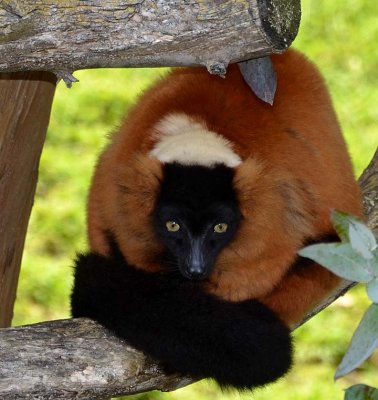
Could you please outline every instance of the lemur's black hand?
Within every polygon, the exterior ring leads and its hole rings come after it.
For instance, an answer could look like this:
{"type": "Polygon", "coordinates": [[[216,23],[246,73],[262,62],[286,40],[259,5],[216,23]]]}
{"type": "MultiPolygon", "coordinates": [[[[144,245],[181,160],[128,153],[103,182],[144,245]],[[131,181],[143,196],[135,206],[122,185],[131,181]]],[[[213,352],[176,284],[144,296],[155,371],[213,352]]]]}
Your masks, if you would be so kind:
{"type": "Polygon", "coordinates": [[[291,342],[289,330],[266,306],[254,300],[237,303],[227,302],[203,292],[195,282],[189,281],[170,275],[147,273],[127,265],[125,261],[118,258],[107,258],[94,254],[79,256],[76,263],[74,288],[71,301],[73,317],[88,317],[96,320],[138,349],[143,351],[161,362],[168,371],[179,372],[198,378],[212,377],[225,387],[229,385],[239,388],[251,388],[273,381],[285,373],[291,366],[291,342]]]}

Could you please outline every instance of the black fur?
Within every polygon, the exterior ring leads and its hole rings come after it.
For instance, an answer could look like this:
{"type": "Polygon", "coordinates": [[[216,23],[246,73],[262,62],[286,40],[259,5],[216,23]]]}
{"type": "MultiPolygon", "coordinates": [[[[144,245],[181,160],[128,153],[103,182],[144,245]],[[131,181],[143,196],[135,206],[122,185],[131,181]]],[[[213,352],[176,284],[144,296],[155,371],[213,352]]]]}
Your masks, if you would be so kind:
{"type": "Polygon", "coordinates": [[[170,274],[152,274],[131,267],[118,255],[107,258],[93,253],[79,256],[76,263],[74,288],[71,301],[73,317],[88,317],[96,320],[138,349],[143,351],[162,363],[168,372],[177,372],[190,375],[195,378],[214,378],[221,386],[231,386],[241,389],[248,389],[274,381],[287,372],[291,364],[291,340],[289,330],[267,307],[255,300],[233,303],[224,301],[202,291],[198,283],[170,274]]]}
{"type": "Polygon", "coordinates": [[[167,265],[172,266],[184,276],[189,279],[205,279],[212,273],[215,260],[220,250],[230,242],[236,233],[240,220],[240,214],[236,197],[232,184],[234,173],[232,169],[222,165],[217,165],[211,168],[200,166],[185,166],[175,163],[164,165],[164,178],[157,201],[153,220],[157,236],[167,249],[169,261],[167,265]],[[180,230],[174,232],[168,231],[166,225],[167,221],[174,221],[180,230]],[[214,232],[214,227],[219,223],[228,225],[225,232],[220,233],[214,232]]]}
{"type": "MultiPolygon", "coordinates": [[[[168,163],[164,165],[163,177],[165,177],[161,183],[161,191],[157,202],[171,202],[182,206],[192,210],[198,210],[202,213],[217,202],[237,208],[237,198],[233,185],[234,169],[226,166],[222,164],[218,164],[212,167],[208,167],[196,165],[188,166],[177,163],[168,163]]],[[[199,215],[197,221],[201,221],[199,215]]]]}

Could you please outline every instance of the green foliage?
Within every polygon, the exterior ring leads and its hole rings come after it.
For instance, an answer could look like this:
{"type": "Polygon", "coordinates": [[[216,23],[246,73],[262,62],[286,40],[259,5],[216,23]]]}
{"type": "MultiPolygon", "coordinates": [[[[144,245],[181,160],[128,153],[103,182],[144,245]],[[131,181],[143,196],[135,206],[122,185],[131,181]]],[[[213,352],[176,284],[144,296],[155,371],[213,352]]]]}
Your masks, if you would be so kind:
{"type": "MultiPolygon", "coordinates": [[[[106,142],[106,136],[117,128],[125,112],[140,92],[161,74],[161,70],[152,69],[104,70],[80,71],[74,74],[81,80],[69,90],[61,82],[56,93],[49,131],[40,166],[40,176],[26,243],[14,320],[15,325],[69,316],[69,295],[72,282],[71,264],[76,252],[86,249],[85,226],[85,204],[89,181],[98,154],[106,142]]],[[[330,1],[302,0],[303,15],[299,34],[294,44],[319,66],[327,80],[358,176],[370,160],[377,145],[378,95],[378,57],[376,13],[376,2],[367,0],[336,0],[330,1]]],[[[375,385],[377,377],[378,358],[372,358],[360,369],[334,384],[332,374],[345,352],[347,341],[368,303],[363,288],[357,287],[295,332],[296,346],[295,363],[291,372],[277,383],[251,393],[222,392],[210,381],[201,382],[171,393],[150,393],[131,397],[140,400],[197,400],[243,399],[264,400],[273,398],[289,400],[342,400],[341,388],[362,381],[375,385]]]]}
{"type": "Polygon", "coordinates": [[[368,282],[373,278],[370,275],[370,269],[366,262],[361,265],[361,256],[357,254],[349,243],[328,243],[326,244],[320,244],[307,247],[303,249],[299,252],[299,255],[316,260],[320,264],[326,267],[334,273],[345,279],[353,281],[368,282]]]}
{"type": "MultiPolygon", "coordinates": [[[[378,282],[377,278],[375,278],[373,279],[367,283],[367,292],[369,297],[374,303],[378,303],[378,282]]],[[[376,261],[376,266],[377,264],[377,259],[376,261]]]]}
{"type": "Polygon", "coordinates": [[[369,228],[356,218],[341,212],[334,211],[331,218],[335,228],[343,242],[341,243],[318,244],[307,247],[298,252],[301,256],[313,259],[333,272],[344,279],[368,284],[368,291],[372,296],[376,297],[377,282],[378,276],[378,250],[376,240],[373,234],[369,228]]]}
{"type": "Polygon", "coordinates": [[[356,384],[346,390],[345,399],[346,400],[378,400],[378,390],[369,386],[361,384],[356,384]]]}
{"type": "Polygon", "coordinates": [[[356,368],[369,357],[378,345],[378,304],[373,303],[366,312],[354,334],[349,348],[338,368],[335,374],[335,379],[343,376],[349,373],[356,368]]]}
{"type": "MultiPolygon", "coordinates": [[[[338,211],[334,211],[331,220],[343,243],[320,244],[306,247],[299,252],[300,255],[312,259],[327,268],[340,277],[353,281],[367,283],[367,294],[373,302],[377,302],[378,298],[378,251],[376,238],[370,229],[357,218],[338,211]]],[[[378,304],[373,303],[367,310],[353,336],[348,350],[337,369],[335,375],[336,379],[348,374],[364,362],[374,351],[378,346],[378,304]]],[[[353,399],[353,390],[345,397],[353,399]]]]}

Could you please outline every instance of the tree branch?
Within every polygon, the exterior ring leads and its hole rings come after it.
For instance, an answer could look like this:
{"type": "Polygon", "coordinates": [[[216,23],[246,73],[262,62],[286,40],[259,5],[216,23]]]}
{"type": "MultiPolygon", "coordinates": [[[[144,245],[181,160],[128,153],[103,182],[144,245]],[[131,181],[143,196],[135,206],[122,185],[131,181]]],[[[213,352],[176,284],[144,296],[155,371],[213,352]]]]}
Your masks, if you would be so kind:
{"type": "Polygon", "coordinates": [[[103,399],[112,396],[128,395],[155,389],[170,391],[191,383],[191,379],[174,375],[168,376],[164,374],[158,365],[117,338],[97,323],[88,319],[73,319],[47,322],[27,326],[0,330],[0,398],[9,400],[36,399],[66,400],[70,399],[91,400],[103,399]]]}
{"type": "Polygon", "coordinates": [[[72,0],[59,1],[49,0],[1,0],[0,5],[0,71],[41,70],[51,71],[69,80],[71,72],[80,69],[107,67],[137,67],[205,65],[214,73],[223,74],[228,63],[258,57],[286,50],[297,35],[300,19],[300,0],[279,0],[207,1],[193,0],[184,2],[156,0],[92,0],[88,1],[72,0]]]}
{"type": "Polygon", "coordinates": [[[56,77],[51,73],[33,71],[10,74],[0,72],[0,209],[0,327],[6,327],[10,326],[13,314],[13,306],[16,296],[17,285],[25,237],[37,182],[39,161],[45,138],[56,84],[56,77]]]}
{"type": "MultiPolygon", "coordinates": [[[[48,322],[27,326],[0,330],[0,397],[8,400],[37,398],[42,399],[82,399],[95,400],[110,396],[127,395],[157,389],[165,391],[173,390],[193,382],[192,378],[175,375],[165,375],[157,364],[116,337],[98,324],[87,319],[75,319],[48,322]]],[[[365,211],[368,225],[377,233],[378,219],[378,150],[372,161],[360,178],[360,182],[364,196],[365,211]]],[[[341,295],[351,283],[345,281],[338,291],[321,304],[317,310],[308,315],[304,321],[310,318],[341,295]]]]}
{"type": "Polygon", "coordinates": [[[359,179],[359,182],[362,189],[363,195],[364,214],[365,214],[367,224],[378,238],[378,149],[377,149],[370,163],[363,173],[359,179]]]}

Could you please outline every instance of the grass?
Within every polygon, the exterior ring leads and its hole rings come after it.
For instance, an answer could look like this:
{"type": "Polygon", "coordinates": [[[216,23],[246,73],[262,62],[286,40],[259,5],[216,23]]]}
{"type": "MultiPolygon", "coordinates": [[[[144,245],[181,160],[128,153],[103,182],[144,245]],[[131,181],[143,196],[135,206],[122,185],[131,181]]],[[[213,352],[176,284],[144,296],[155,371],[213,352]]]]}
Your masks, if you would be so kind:
{"type": "MultiPolygon", "coordinates": [[[[61,83],[57,90],[46,144],[41,159],[39,185],[28,232],[13,323],[17,325],[69,316],[69,297],[72,280],[71,264],[76,252],[85,250],[85,203],[90,177],[98,154],[106,141],[106,135],[116,129],[129,105],[133,103],[138,93],[160,75],[162,70],[104,70],[82,71],[74,73],[81,82],[68,91],[61,83]]],[[[375,20],[376,4],[370,1],[334,0],[330,3],[316,0],[302,0],[303,19],[295,45],[316,62],[326,78],[348,143],[357,176],[361,173],[371,158],[378,144],[378,130],[376,124],[378,117],[377,65],[378,61],[378,25],[375,20]]],[[[244,399],[264,400],[274,398],[289,400],[343,399],[342,389],[356,382],[362,382],[378,386],[376,375],[378,360],[376,355],[358,371],[337,382],[333,382],[333,373],[345,350],[349,339],[367,304],[363,288],[357,288],[296,331],[296,361],[290,373],[278,383],[252,393],[235,393],[221,392],[212,382],[201,382],[168,394],[155,392],[129,397],[140,400],[183,400],[196,398],[225,400],[244,399]]]]}

